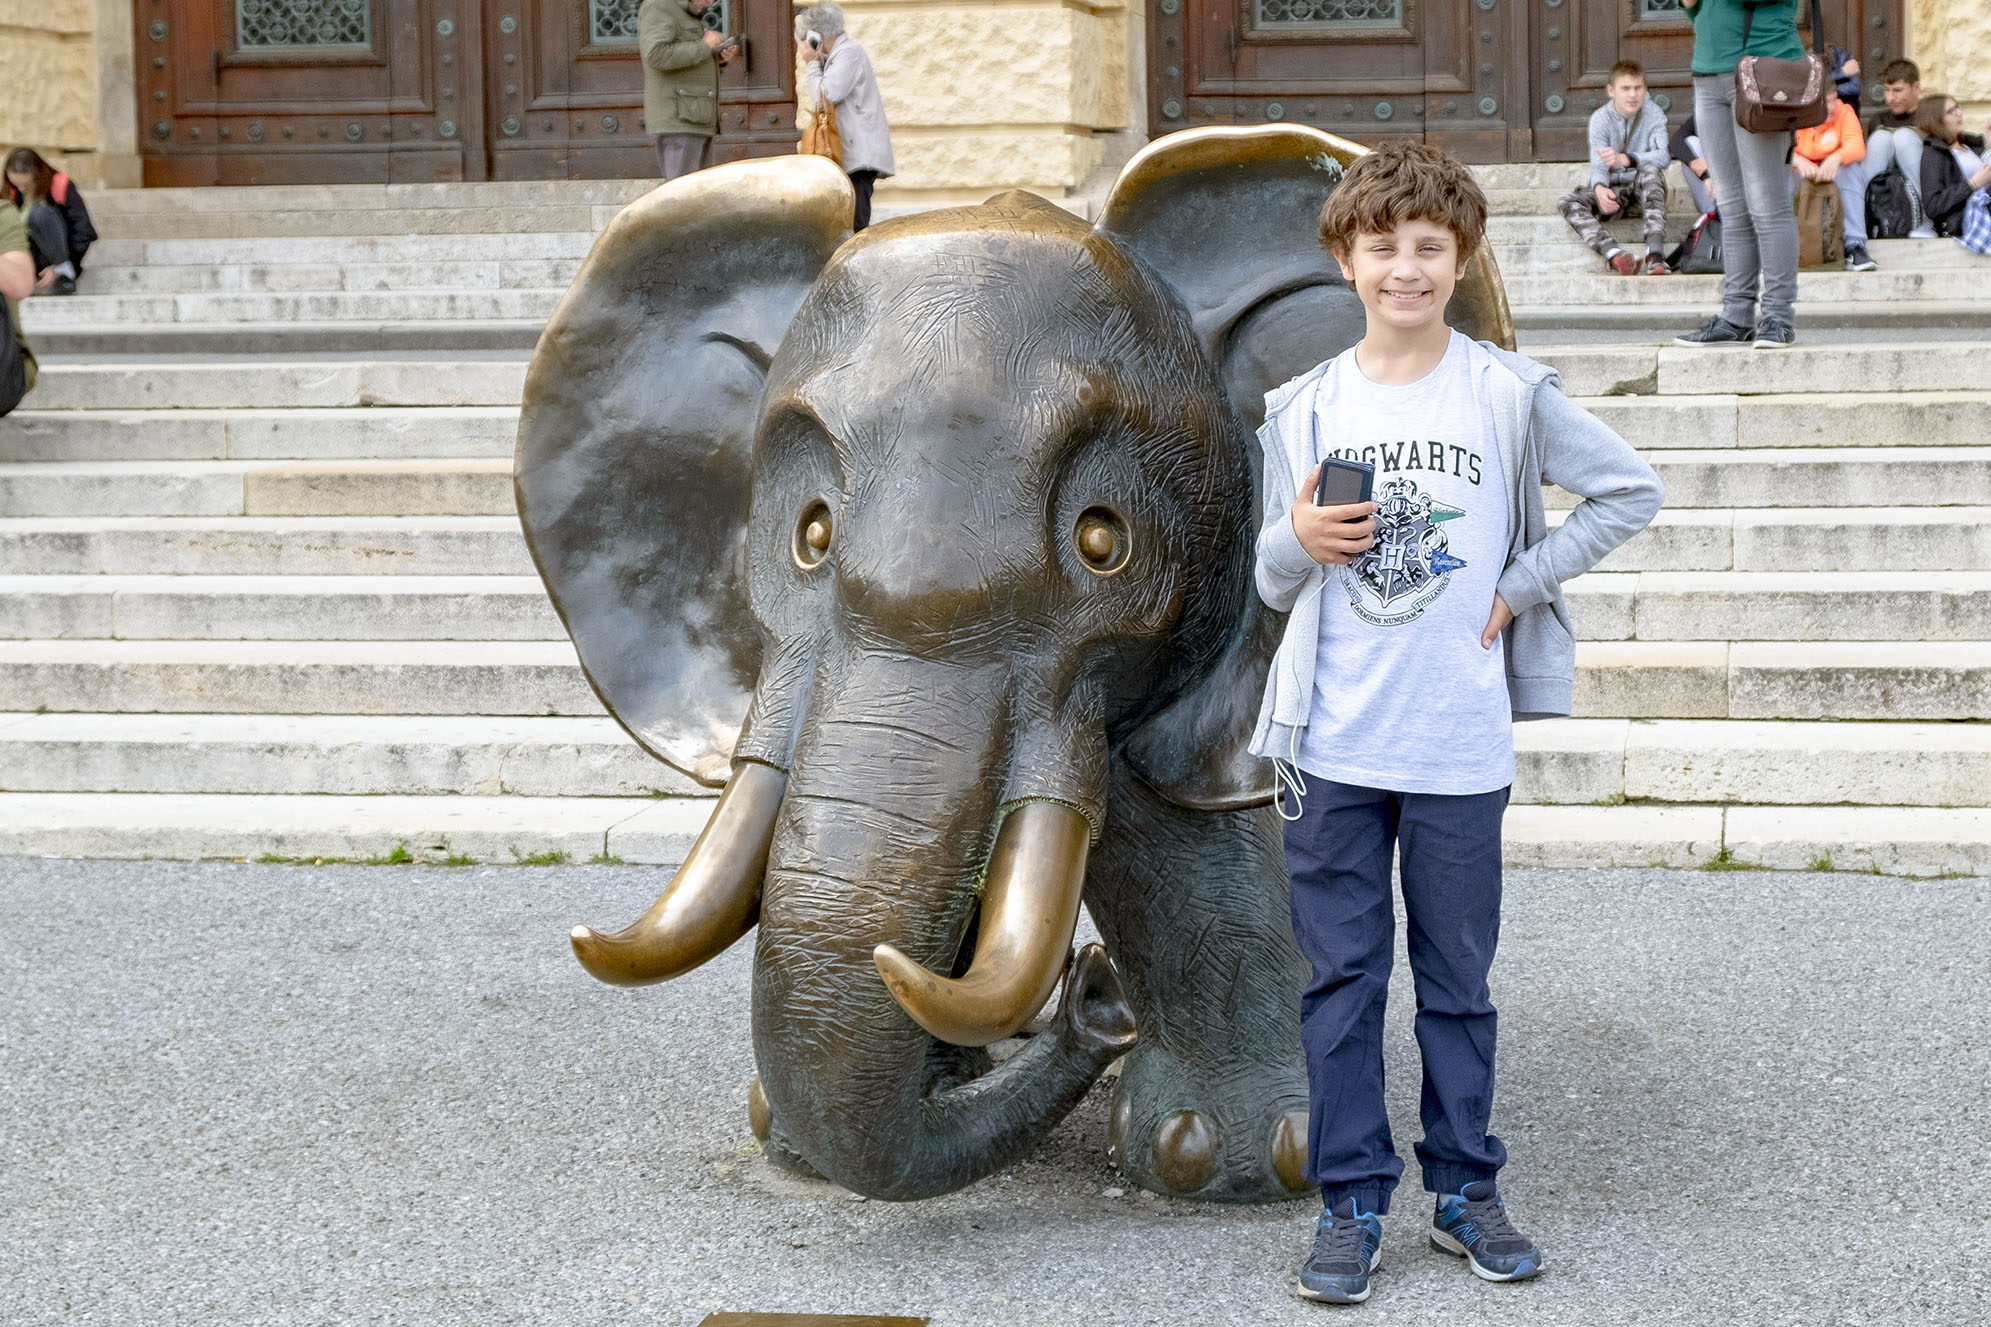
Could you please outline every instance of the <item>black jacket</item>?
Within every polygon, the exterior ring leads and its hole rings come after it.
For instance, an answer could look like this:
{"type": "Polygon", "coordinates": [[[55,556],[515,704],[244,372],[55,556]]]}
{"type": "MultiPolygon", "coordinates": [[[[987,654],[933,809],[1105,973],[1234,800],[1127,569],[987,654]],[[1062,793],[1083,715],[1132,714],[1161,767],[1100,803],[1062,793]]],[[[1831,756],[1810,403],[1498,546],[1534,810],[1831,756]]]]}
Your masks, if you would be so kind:
{"type": "MultiPolygon", "coordinates": [[[[78,276],[83,271],[83,255],[98,237],[80,191],[66,175],[58,172],[54,177],[48,202],[64,219],[70,259],[78,276]]],[[[6,199],[17,207],[21,205],[21,193],[10,183],[4,183],[6,199]]]]}
{"type": "MultiPolygon", "coordinates": [[[[1923,211],[1938,235],[1945,237],[1961,237],[1964,207],[1973,191],[1948,145],[1933,139],[1926,139],[1920,167],[1920,183],[1923,211]]],[[[1961,136],[1963,144],[1982,157],[1985,145],[1984,138],[1967,134],[1961,136]]]]}

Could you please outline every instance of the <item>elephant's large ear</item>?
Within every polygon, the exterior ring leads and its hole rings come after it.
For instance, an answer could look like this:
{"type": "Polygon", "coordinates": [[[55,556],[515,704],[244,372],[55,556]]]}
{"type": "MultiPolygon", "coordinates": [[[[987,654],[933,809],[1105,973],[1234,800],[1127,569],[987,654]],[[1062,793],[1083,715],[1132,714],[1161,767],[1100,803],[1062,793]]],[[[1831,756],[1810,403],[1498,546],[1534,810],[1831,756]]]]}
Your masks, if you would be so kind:
{"type": "Polygon", "coordinates": [[[533,558],[575,645],[586,676],[608,709],[648,751],[706,784],[723,783],[760,663],[761,640],[746,598],[744,537],[751,487],[751,443],[767,368],[793,316],[849,227],[853,198],[848,178],[824,157],[792,156],[720,166],[665,184],[624,209],[599,237],[538,342],[527,379],[515,463],[518,508],[533,558]]]}
{"type": "MultiPolygon", "coordinates": [[[[1315,129],[1280,125],[1246,128],[1205,128],[1169,135],[1149,145],[1122,169],[1097,227],[1168,283],[1183,301],[1241,422],[1252,431],[1263,421],[1263,394],[1339,353],[1361,338],[1366,320],[1359,301],[1317,239],[1319,213],[1345,169],[1366,149],[1315,129]]],[[[1284,623],[1252,594],[1235,642],[1202,683],[1151,718],[1125,743],[1125,757],[1145,779],[1181,805],[1226,810],[1271,800],[1271,766],[1247,753],[1267,672],[1284,623]]],[[[1479,246],[1455,292],[1446,317],[1459,331],[1512,349],[1513,335],[1503,288],[1486,245],[1479,246]]],[[[1239,434],[1252,475],[1259,475],[1263,461],[1248,431],[1239,434]]]]}

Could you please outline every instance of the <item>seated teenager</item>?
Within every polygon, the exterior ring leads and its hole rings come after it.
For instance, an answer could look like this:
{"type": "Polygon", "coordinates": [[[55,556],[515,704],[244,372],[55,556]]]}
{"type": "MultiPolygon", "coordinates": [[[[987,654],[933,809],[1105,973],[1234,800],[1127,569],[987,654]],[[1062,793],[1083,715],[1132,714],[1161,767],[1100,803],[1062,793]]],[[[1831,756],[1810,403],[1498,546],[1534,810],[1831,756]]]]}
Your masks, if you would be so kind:
{"type": "Polygon", "coordinates": [[[1823,124],[1795,131],[1791,165],[1791,187],[1794,195],[1804,181],[1835,185],[1841,202],[1844,264],[1847,271],[1871,271],[1877,266],[1866,250],[1865,188],[1868,176],[1863,164],[1867,150],[1854,109],[1838,97],[1835,87],[1828,83],[1825,90],[1827,118],[1823,124]]]}
{"type": "Polygon", "coordinates": [[[1600,255],[1614,272],[1628,276],[1640,271],[1639,261],[1620,247],[1601,222],[1608,218],[1642,216],[1647,250],[1643,270],[1650,275],[1670,272],[1663,259],[1668,148],[1665,113],[1649,101],[1641,66],[1625,59],[1611,67],[1608,86],[1609,100],[1592,113],[1587,130],[1591,159],[1586,187],[1560,198],[1557,210],[1587,245],[1600,255]]]}
{"type": "Polygon", "coordinates": [[[1924,134],[1916,126],[1916,115],[1922,99],[1919,68],[1912,60],[1896,59],[1887,64],[1881,72],[1885,109],[1868,118],[1863,128],[1867,146],[1867,174],[1870,179],[1897,165],[1904,177],[1913,209],[1912,238],[1933,238],[1934,232],[1927,224],[1921,200],[1920,173],[1924,134]]]}
{"type": "Polygon", "coordinates": [[[31,148],[18,148],[8,158],[5,165],[5,199],[21,212],[29,238],[37,274],[35,286],[37,293],[74,294],[87,249],[98,238],[80,191],[66,174],[56,171],[31,148]]]}
{"type": "Polygon", "coordinates": [[[1917,113],[1917,125],[1925,136],[1920,172],[1920,189],[1928,224],[1935,236],[1961,237],[1965,206],[1973,192],[1991,185],[1991,166],[1985,163],[1986,139],[1963,132],[1963,113],[1954,98],[1934,92],[1923,98],[1917,113]]]}

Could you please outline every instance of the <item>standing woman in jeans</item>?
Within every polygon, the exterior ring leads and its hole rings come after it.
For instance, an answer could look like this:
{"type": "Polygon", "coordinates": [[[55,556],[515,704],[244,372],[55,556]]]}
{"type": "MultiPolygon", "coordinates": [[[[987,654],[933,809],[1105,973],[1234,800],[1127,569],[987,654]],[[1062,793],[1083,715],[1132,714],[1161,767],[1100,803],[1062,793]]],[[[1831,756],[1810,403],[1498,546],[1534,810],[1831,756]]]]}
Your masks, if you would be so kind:
{"type": "Polygon", "coordinates": [[[810,99],[817,105],[832,104],[841,141],[841,166],[850,177],[856,194],[853,231],[860,231],[869,226],[873,185],[877,180],[895,174],[895,163],[881,93],[867,53],[845,33],[843,10],[835,3],[810,4],[795,20],[805,59],[809,60],[806,77],[810,99]]]}
{"type": "Polygon", "coordinates": [[[1675,339],[1682,346],[1753,343],[1757,348],[1790,346],[1794,341],[1794,306],[1797,286],[1798,242],[1788,178],[1793,136],[1789,131],[1756,134],[1742,129],[1736,123],[1734,73],[1742,55],[1796,60],[1805,54],[1796,27],[1797,0],[1681,0],[1693,23],[1694,115],[1708,169],[1714,179],[1716,207],[1721,220],[1724,275],[1722,310],[1695,331],[1675,339]],[[1761,287],[1760,320],[1757,309],[1759,279],[1761,287]]]}

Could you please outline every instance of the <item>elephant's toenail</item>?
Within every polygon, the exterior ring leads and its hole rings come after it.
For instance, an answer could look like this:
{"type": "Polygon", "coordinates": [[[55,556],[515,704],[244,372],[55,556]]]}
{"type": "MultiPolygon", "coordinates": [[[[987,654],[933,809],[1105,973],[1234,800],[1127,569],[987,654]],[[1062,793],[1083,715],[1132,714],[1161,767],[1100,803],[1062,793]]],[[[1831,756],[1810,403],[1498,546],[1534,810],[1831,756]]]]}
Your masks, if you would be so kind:
{"type": "Polygon", "coordinates": [[[1306,1192],[1308,1186],[1304,1173],[1307,1151],[1309,1116],[1305,1108],[1286,1111],[1275,1123],[1272,1131],[1271,1150],[1275,1172],[1281,1184],[1290,1192],[1306,1192]]]}
{"type": "Polygon", "coordinates": [[[757,1074],[748,1089],[747,1105],[750,1127],[756,1138],[764,1142],[769,1138],[771,1119],[771,1107],[759,1077],[757,1074]]]}
{"type": "Polygon", "coordinates": [[[1131,1123],[1131,1101],[1116,1089],[1113,1105],[1109,1117],[1106,1149],[1108,1161],[1112,1164],[1119,1165],[1123,1154],[1123,1148],[1131,1123]]]}
{"type": "Polygon", "coordinates": [[[1169,1189],[1181,1193],[1190,1193],[1202,1188],[1212,1176],[1216,1162],[1216,1139],[1208,1124],[1198,1112],[1183,1109],[1166,1117],[1156,1129],[1153,1140],[1153,1164],[1156,1175],[1169,1189]]]}

